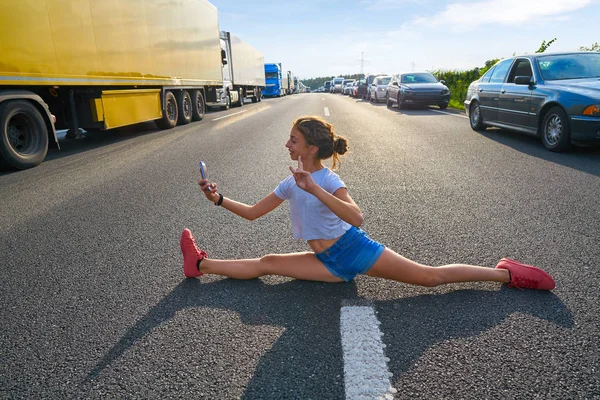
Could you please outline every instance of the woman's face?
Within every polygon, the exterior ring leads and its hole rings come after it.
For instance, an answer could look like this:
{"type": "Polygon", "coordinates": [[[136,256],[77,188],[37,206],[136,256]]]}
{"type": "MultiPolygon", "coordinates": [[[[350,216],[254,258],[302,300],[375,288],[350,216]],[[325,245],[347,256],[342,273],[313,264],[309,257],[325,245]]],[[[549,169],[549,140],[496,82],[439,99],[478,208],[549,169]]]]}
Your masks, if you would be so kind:
{"type": "Polygon", "coordinates": [[[302,133],[296,128],[292,128],[289,139],[285,145],[288,149],[292,160],[297,160],[300,155],[304,161],[310,157],[309,152],[311,146],[308,146],[302,133]]]}

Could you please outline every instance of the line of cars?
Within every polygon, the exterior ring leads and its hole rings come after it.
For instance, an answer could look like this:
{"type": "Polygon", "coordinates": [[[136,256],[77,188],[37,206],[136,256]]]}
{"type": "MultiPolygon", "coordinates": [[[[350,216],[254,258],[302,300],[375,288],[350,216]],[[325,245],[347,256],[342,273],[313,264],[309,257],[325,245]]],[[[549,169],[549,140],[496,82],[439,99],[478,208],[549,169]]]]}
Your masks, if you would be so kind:
{"type": "Polygon", "coordinates": [[[396,105],[400,108],[407,106],[419,106],[436,105],[443,109],[447,108],[450,98],[450,91],[443,80],[439,81],[429,72],[424,71],[420,72],[409,72],[392,75],[380,74],[367,74],[364,79],[356,80],[350,80],[345,84],[342,80],[342,85],[338,90],[332,89],[332,93],[341,93],[372,102],[386,102],[388,107],[396,105]]]}
{"type": "MultiPolygon", "coordinates": [[[[540,53],[506,58],[493,65],[483,76],[469,84],[464,104],[471,128],[476,131],[484,130],[488,127],[495,127],[539,137],[548,150],[559,152],[566,150],[573,145],[583,146],[600,144],[600,52],[567,52],[561,53],[540,53]]],[[[386,101],[388,107],[395,105],[400,109],[410,105],[419,106],[437,105],[441,109],[446,109],[450,99],[450,91],[443,80],[439,81],[428,71],[403,73],[394,75],[378,74],[368,74],[362,79],[343,86],[344,78],[334,78],[339,81],[337,89],[331,91],[374,102],[386,101]]]]}

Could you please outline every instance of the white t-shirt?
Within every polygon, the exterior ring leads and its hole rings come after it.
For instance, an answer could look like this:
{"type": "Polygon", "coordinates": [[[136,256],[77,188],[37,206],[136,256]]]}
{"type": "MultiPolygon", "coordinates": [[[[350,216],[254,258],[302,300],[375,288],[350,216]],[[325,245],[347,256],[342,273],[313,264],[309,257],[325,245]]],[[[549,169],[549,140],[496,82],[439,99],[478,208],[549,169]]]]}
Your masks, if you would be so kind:
{"type": "MultiPolygon", "coordinates": [[[[290,213],[294,237],[300,239],[306,240],[321,239],[334,239],[343,235],[351,226],[336,215],[324,204],[313,195],[305,191],[298,187],[293,176],[294,175],[290,175],[281,182],[274,191],[275,195],[281,199],[290,201],[290,213]]],[[[332,194],[340,188],[345,188],[346,186],[339,176],[328,168],[325,167],[317,171],[311,173],[313,180],[321,187],[328,192],[332,194]]]]}

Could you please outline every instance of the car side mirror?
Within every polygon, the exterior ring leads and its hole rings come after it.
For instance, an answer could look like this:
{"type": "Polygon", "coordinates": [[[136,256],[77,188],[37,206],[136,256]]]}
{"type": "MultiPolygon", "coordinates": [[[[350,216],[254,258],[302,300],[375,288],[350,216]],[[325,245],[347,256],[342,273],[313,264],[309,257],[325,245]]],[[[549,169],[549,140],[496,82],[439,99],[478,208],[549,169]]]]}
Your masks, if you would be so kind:
{"type": "Polygon", "coordinates": [[[392,85],[397,86],[399,86],[398,82],[393,82],[392,85]]]}
{"type": "Polygon", "coordinates": [[[526,76],[516,76],[514,80],[514,83],[518,85],[529,85],[533,83],[532,81],[532,77],[526,76]]]}
{"type": "Polygon", "coordinates": [[[441,83],[444,85],[446,85],[446,81],[444,80],[440,80],[440,84],[441,83]]]}

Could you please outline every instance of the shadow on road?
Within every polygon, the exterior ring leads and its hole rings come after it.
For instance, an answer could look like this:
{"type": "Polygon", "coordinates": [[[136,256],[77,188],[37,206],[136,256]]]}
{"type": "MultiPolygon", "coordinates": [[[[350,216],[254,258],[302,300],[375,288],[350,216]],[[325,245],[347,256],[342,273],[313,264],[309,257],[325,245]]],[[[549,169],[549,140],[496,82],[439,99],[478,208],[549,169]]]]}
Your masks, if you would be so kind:
{"type": "MultiPolygon", "coordinates": [[[[141,339],[158,326],[172,319],[178,311],[192,307],[205,307],[230,310],[238,313],[243,323],[254,325],[271,325],[285,328],[284,333],[259,362],[243,398],[288,398],[344,398],[344,378],[340,331],[340,309],[343,304],[364,304],[365,300],[358,297],[355,283],[330,284],[294,281],[273,285],[264,284],[262,280],[240,281],[227,279],[203,285],[198,279],[186,279],[143,317],[112,347],[81,383],[81,390],[90,390],[96,379],[141,339]]],[[[475,336],[501,323],[513,313],[520,313],[547,320],[559,326],[569,328],[573,326],[572,316],[561,300],[551,292],[522,291],[504,288],[498,291],[461,290],[444,294],[435,294],[370,303],[379,313],[387,355],[391,359],[390,370],[396,376],[405,373],[426,350],[436,344],[451,339],[475,336]]]]}
{"type": "Polygon", "coordinates": [[[552,152],[546,149],[539,138],[519,133],[497,128],[488,128],[487,130],[475,132],[492,141],[514,149],[525,154],[554,163],[597,176],[600,176],[600,146],[590,147],[579,147],[573,146],[569,151],[560,153],[552,152]]]}

